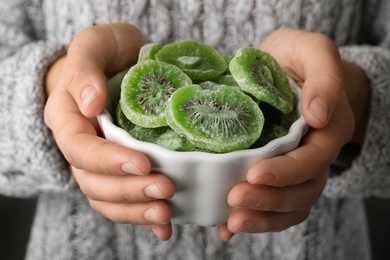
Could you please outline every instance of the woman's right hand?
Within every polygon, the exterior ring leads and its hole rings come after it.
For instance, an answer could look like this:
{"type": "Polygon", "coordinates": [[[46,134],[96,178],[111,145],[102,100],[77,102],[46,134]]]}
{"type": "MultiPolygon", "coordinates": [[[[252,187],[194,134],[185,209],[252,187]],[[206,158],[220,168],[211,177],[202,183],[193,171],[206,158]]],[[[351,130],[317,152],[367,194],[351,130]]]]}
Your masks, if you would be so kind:
{"type": "Polygon", "coordinates": [[[107,86],[107,77],[128,67],[136,62],[140,47],[147,41],[135,27],[125,23],[117,23],[86,28],[77,34],[69,47],[67,54],[52,65],[46,76],[46,90],[48,98],[45,110],[45,122],[52,131],[59,147],[72,168],[73,174],[82,191],[88,199],[93,209],[108,218],[116,222],[142,225],[147,229],[153,231],[159,239],[166,240],[170,238],[172,232],[170,222],[171,214],[168,206],[164,200],[173,196],[174,190],[172,182],[165,176],[161,174],[150,174],[151,168],[150,162],[146,156],[139,152],[110,142],[99,136],[99,128],[95,117],[102,112],[108,95],[107,86]]]}

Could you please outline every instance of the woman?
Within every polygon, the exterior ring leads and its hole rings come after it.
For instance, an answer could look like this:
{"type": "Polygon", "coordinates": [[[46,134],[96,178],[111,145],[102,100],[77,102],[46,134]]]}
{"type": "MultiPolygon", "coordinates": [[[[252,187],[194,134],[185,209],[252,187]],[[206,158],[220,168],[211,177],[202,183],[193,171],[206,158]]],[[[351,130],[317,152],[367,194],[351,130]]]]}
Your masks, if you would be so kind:
{"type": "Polygon", "coordinates": [[[385,129],[390,124],[386,111],[389,107],[388,95],[390,82],[389,24],[386,17],[390,4],[385,1],[322,0],[280,1],[190,1],[120,1],[1,1],[0,6],[2,44],[1,49],[1,91],[2,137],[0,186],[2,194],[21,197],[40,196],[26,259],[140,259],[158,258],[169,259],[368,259],[369,251],[362,197],[372,195],[387,196],[389,179],[386,175],[389,165],[387,158],[389,137],[385,129]],[[107,95],[106,78],[136,62],[139,48],[148,41],[166,44],[182,39],[191,39],[212,45],[220,52],[233,53],[241,47],[255,46],[274,55],[286,72],[302,85],[302,108],[305,119],[312,128],[299,148],[285,155],[257,163],[248,172],[247,181],[234,186],[227,199],[230,205],[238,208],[226,223],[216,228],[205,228],[192,225],[176,226],[170,224],[170,211],[164,200],[174,195],[173,183],[161,174],[150,174],[150,163],[145,156],[135,151],[109,143],[99,137],[92,118],[101,112],[107,95]],[[360,154],[350,147],[357,144],[361,149],[360,154]]]}

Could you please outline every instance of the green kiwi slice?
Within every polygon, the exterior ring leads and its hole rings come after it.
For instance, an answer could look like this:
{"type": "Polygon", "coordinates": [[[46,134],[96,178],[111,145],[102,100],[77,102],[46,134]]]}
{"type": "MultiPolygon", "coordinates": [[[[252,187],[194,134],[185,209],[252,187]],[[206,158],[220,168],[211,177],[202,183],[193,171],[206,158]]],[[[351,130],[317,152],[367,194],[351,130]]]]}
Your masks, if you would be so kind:
{"type": "Polygon", "coordinates": [[[212,81],[216,83],[231,86],[239,86],[239,85],[232,75],[226,74],[228,75],[221,75],[216,77],[211,80],[212,81]]]}
{"type": "Polygon", "coordinates": [[[286,129],[290,129],[291,125],[299,118],[299,114],[298,111],[299,107],[298,105],[299,101],[298,94],[294,92],[294,106],[293,110],[286,114],[285,114],[282,116],[280,125],[286,129]]]}
{"type": "Polygon", "coordinates": [[[234,55],[230,53],[223,53],[225,54],[221,54],[227,65],[227,67],[223,74],[228,75],[232,74],[231,73],[229,69],[229,65],[230,61],[234,58],[234,55]]]}
{"type": "Polygon", "coordinates": [[[188,75],[192,80],[197,82],[201,81],[205,81],[215,77],[223,73],[227,69],[227,65],[224,59],[212,46],[189,40],[177,42],[163,46],[159,52],[155,56],[157,60],[175,65],[188,75]]]}
{"type": "Polygon", "coordinates": [[[161,50],[162,46],[161,44],[155,43],[147,43],[140,48],[140,51],[138,57],[138,63],[148,60],[155,60],[155,55],[161,50]]]}
{"type": "Polygon", "coordinates": [[[216,89],[203,89],[198,85],[194,85],[179,89],[174,93],[168,101],[166,118],[169,126],[179,134],[184,136],[192,143],[200,149],[209,150],[222,153],[249,148],[256,140],[260,137],[264,122],[264,117],[257,103],[242,91],[229,86],[222,86],[216,89]]]}
{"type": "Polygon", "coordinates": [[[147,128],[132,124],[132,127],[128,131],[131,136],[140,141],[148,142],[156,144],[168,149],[176,151],[192,151],[196,149],[196,146],[189,142],[186,138],[179,135],[173,130],[170,127],[166,126],[154,128],[147,128]]]}
{"type": "Polygon", "coordinates": [[[217,90],[219,88],[223,86],[229,86],[238,90],[242,92],[241,88],[238,86],[233,86],[217,83],[213,81],[203,81],[198,84],[202,89],[217,90]]]}
{"type": "Polygon", "coordinates": [[[147,128],[136,125],[130,130],[129,129],[129,134],[136,139],[142,141],[147,142],[156,143],[156,140],[162,135],[169,129],[171,129],[167,126],[160,127],[154,128],[147,128]]]}
{"type": "Polygon", "coordinates": [[[166,102],[177,89],[192,84],[191,79],[176,66],[153,60],[148,60],[137,64],[130,68],[122,81],[120,103],[122,110],[126,117],[135,124],[140,126],[153,128],[167,125],[165,115],[166,102]]]}
{"type": "Polygon", "coordinates": [[[271,141],[277,138],[279,138],[287,134],[288,132],[285,128],[277,124],[271,122],[266,122],[264,125],[262,133],[259,139],[253,144],[251,148],[257,148],[261,147],[265,145],[271,141]]]}
{"type": "Polygon", "coordinates": [[[161,146],[171,150],[178,151],[192,151],[196,149],[196,146],[188,141],[185,137],[181,136],[180,135],[170,128],[169,127],[166,131],[157,138],[155,143],[161,146]]]}
{"type": "Polygon", "coordinates": [[[117,125],[123,129],[128,132],[133,129],[135,125],[125,116],[122,110],[120,105],[118,103],[116,110],[116,119],[115,121],[117,125]]]}
{"type": "Polygon", "coordinates": [[[290,112],[294,108],[293,94],[287,78],[277,62],[271,55],[256,48],[250,47],[246,47],[239,50],[230,62],[229,67],[231,73],[240,86],[244,91],[249,93],[259,100],[268,103],[281,111],[285,114],[290,112]]]}

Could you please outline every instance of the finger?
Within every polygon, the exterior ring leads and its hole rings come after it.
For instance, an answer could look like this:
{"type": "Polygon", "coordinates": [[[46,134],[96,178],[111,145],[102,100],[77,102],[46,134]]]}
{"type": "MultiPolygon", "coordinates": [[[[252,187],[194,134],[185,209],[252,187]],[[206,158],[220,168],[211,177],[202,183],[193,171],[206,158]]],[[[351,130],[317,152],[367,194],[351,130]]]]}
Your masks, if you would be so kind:
{"type": "Polygon", "coordinates": [[[320,74],[316,72],[306,72],[310,73],[303,84],[301,98],[301,111],[306,121],[311,127],[319,129],[325,127],[329,121],[333,113],[341,95],[343,94],[343,84],[341,75],[337,76],[330,74],[320,74]]]}
{"type": "Polygon", "coordinates": [[[130,65],[135,63],[138,57],[139,48],[147,41],[135,27],[125,23],[116,23],[118,24],[101,25],[85,29],[76,35],[69,48],[63,70],[64,82],[65,86],[73,96],[84,115],[90,117],[98,115],[103,109],[107,96],[107,87],[106,76],[124,69],[130,65]]]}
{"type": "Polygon", "coordinates": [[[63,87],[67,89],[71,93],[83,115],[90,117],[94,117],[102,112],[108,95],[107,80],[102,68],[91,60],[87,60],[88,58],[84,56],[73,58],[76,56],[68,56],[64,64],[62,77],[63,87]]]}
{"type": "Polygon", "coordinates": [[[259,184],[268,185],[276,187],[281,187],[300,184],[310,180],[318,178],[321,169],[327,168],[338,152],[339,148],[337,141],[333,142],[328,142],[334,138],[329,139],[328,134],[322,130],[314,130],[316,131],[309,132],[300,146],[294,150],[284,155],[262,160],[258,162],[248,170],[247,181],[253,184],[259,184]]]}
{"type": "Polygon", "coordinates": [[[225,224],[219,225],[217,229],[217,234],[220,240],[225,241],[223,242],[228,242],[234,235],[234,233],[230,232],[228,228],[226,222],[225,224]]]}
{"type": "Polygon", "coordinates": [[[110,142],[96,135],[96,130],[88,119],[83,116],[78,109],[77,105],[71,95],[66,90],[60,89],[55,89],[52,93],[45,110],[45,120],[47,125],[52,129],[55,138],[63,154],[70,164],[77,168],[95,172],[110,174],[117,174],[122,175],[131,173],[132,174],[143,175],[148,174],[151,168],[150,162],[146,156],[139,152],[110,142]],[[57,116],[52,109],[56,107],[61,107],[61,116],[57,116]]]}
{"type": "Polygon", "coordinates": [[[162,241],[166,241],[170,239],[172,235],[172,228],[171,223],[167,223],[169,224],[151,225],[145,225],[143,226],[146,230],[151,231],[162,241]]]}
{"type": "Polygon", "coordinates": [[[245,208],[241,209],[238,209],[232,213],[228,221],[227,226],[229,231],[233,233],[253,233],[274,232],[278,232],[286,229],[292,226],[300,223],[308,217],[310,210],[286,213],[268,212],[258,211],[245,208]]]}
{"type": "Polygon", "coordinates": [[[113,221],[118,223],[129,224],[139,224],[143,225],[158,224],[167,224],[170,222],[171,216],[170,210],[168,206],[164,201],[158,200],[142,203],[127,204],[125,203],[119,204],[99,201],[89,200],[90,204],[93,209],[104,216],[113,221]]]}
{"type": "Polygon", "coordinates": [[[110,175],[104,175],[76,169],[73,169],[73,174],[82,191],[90,200],[111,202],[114,203],[134,203],[145,202],[157,199],[166,199],[171,198],[174,194],[174,187],[171,181],[165,176],[161,174],[152,174],[145,176],[140,176],[130,175],[126,176],[110,175]]]}
{"type": "Polygon", "coordinates": [[[149,173],[151,168],[150,162],[145,155],[137,151],[108,141],[95,135],[83,133],[77,133],[73,135],[64,131],[54,135],[59,137],[58,142],[65,157],[70,164],[77,168],[110,175],[125,175],[130,174],[141,175],[145,175],[149,173]]]}
{"type": "Polygon", "coordinates": [[[263,211],[286,212],[301,211],[310,207],[320,198],[327,179],[327,170],[322,171],[321,177],[298,185],[289,186],[281,188],[279,187],[274,187],[263,185],[254,185],[247,182],[242,182],[234,186],[228,194],[228,204],[233,207],[241,207],[250,208],[263,211]]]}

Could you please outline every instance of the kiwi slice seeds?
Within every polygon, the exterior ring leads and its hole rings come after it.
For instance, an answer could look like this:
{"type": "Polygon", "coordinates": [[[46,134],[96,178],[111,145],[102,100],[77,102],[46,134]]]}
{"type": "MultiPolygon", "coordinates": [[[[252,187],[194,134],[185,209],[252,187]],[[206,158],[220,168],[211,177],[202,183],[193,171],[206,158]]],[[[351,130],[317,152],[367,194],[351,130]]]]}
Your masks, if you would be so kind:
{"type": "Polygon", "coordinates": [[[120,104],[123,112],[128,119],[135,124],[144,127],[155,127],[166,126],[165,113],[166,102],[177,89],[192,84],[191,79],[176,66],[153,60],[148,60],[132,66],[125,76],[122,82],[120,104]]]}
{"type": "Polygon", "coordinates": [[[229,86],[222,86],[214,90],[203,89],[198,85],[194,85],[178,89],[169,100],[167,106],[167,121],[169,126],[179,134],[184,136],[192,143],[201,149],[206,149],[221,153],[229,152],[248,148],[260,137],[264,122],[264,117],[257,103],[252,100],[248,95],[241,91],[229,86]]]}
{"type": "MultiPolygon", "coordinates": [[[[295,98],[286,75],[271,55],[256,48],[248,47],[240,49],[236,54],[220,54],[212,46],[189,40],[185,40],[162,46],[158,43],[148,43],[141,47],[138,57],[138,62],[129,69],[118,87],[119,104],[115,108],[116,104],[107,102],[107,106],[113,115],[114,123],[125,130],[136,139],[155,144],[174,151],[202,151],[210,153],[225,153],[238,150],[258,148],[265,145],[270,141],[286,134],[290,126],[297,118],[295,98]]],[[[109,83],[115,81],[110,79],[109,83]]]]}

